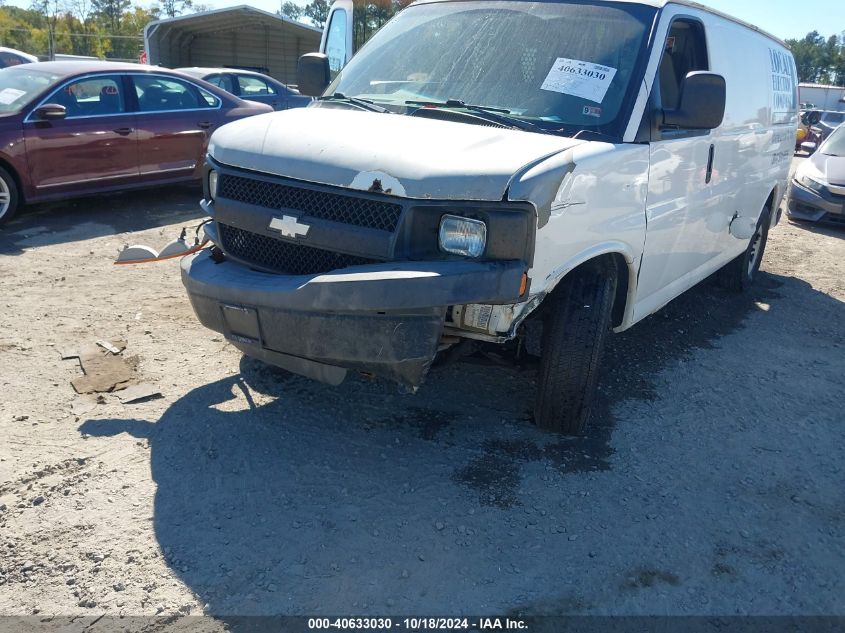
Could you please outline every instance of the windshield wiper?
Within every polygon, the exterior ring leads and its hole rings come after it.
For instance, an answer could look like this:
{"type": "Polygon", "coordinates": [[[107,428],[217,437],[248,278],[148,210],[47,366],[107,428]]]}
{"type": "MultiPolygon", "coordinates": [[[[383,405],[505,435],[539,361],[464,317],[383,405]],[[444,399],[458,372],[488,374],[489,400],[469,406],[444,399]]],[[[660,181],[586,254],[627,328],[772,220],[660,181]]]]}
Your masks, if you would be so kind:
{"type": "Polygon", "coordinates": [[[369,100],[362,99],[355,97],[347,96],[338,92],[336,92],[330,95],[326,95],[318,98],[318,100],[325,101],[340,101],[349,103],[369,111],[383,113],[387,113],[391,111],[386,108],[382,107],[369,100]]]}
{"type": "Polygon", "coordinates": [[[463,109],[474,113],[483,115],[487,120],[523,130],[547,134],[551,132],[537,125],[511,115],[511,111],[506,109],[480,105],[467,104],[461,100],[455,99],[449,99],[444,102],[430,101],[405,101],[405,105],[415,105],[432,108],[455,109],[463,109]]]}

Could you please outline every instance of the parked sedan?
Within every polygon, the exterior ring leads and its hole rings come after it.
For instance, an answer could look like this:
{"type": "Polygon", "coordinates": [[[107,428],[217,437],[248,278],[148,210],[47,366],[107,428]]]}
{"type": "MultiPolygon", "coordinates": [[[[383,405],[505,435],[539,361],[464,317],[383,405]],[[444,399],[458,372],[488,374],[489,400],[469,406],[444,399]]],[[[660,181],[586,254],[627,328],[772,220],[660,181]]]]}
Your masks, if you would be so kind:
{"type": "Polygon", "coordinates": [[[841,125],[824,141],[817,151],[796,170],[795,176],[789,187],[787,203],[787,214],[791,219],[811,222],[827,221],[845,224],[845,125],[841,125]]]}
{"type": "Polygon", "coordinates": [[[845,112],[833,111],[826,111],[821,113],[820,119],[818,125],[821,130],[822,138],[825,139],[842,124],[845,123],[845,112]]]}
{"type": "Polygon", "coordinates": [[[22,51],[5,47],[0,47],[0,68],[5,68],[22,64],[38,62],[38,58],[22,51]]]}
{"type": "Polygon", "coordinates": [[[263,103],[270,105],[276,110],[281,110],[306,106],[312,102],[312,98],[301,94],[296,90],[266,75],[251,71],[222,68],[205,68],[193,67],[177,69],[179,71],[204,80],[243,99],[263,103]]]}
{"type": "Polygon", "coordinates": [[[0,71],[0,224],[9,220],[22,204],[196,179],[200,177],[208,140],[214,130],[225,123],[248,116],[273,111],[269,106],[239,99],[218,88],[182,74],[152,67],[99,62],[42,62],[7,68],[0,71]]]}

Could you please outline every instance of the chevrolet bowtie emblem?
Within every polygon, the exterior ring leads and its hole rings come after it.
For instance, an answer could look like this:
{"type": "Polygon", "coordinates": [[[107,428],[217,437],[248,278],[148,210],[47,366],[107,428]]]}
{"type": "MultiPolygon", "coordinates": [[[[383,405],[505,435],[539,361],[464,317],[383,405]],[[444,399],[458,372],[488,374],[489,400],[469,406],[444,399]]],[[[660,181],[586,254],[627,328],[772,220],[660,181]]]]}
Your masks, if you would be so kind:
{"type": "Polygon", "coordinates": [[[306,236],[310,229],[310,225],[299,223],[296,217],[286,215],[281,218],[273,217],[269,225],[270,229],[279,231],[282,236],[294,238],[301,236],[306,236]]]}

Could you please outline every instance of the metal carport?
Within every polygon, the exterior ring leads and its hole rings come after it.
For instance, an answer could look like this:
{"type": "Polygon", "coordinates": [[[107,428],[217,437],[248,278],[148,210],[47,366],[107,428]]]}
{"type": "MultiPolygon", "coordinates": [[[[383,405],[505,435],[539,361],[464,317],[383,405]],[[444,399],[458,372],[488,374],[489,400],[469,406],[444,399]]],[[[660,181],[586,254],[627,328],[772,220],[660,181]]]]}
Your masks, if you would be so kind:
{"type": "Polygon", "coordinates": [[[321,30],[298,22],[245,5],[209,11],[150,22],[144,30],[145,48],[150,64],[172,68],[193,66],[212,67],[238,67],[259,70],[285,83],[295,83],[297,59],[303,54],[319,50],[321,30]]]}

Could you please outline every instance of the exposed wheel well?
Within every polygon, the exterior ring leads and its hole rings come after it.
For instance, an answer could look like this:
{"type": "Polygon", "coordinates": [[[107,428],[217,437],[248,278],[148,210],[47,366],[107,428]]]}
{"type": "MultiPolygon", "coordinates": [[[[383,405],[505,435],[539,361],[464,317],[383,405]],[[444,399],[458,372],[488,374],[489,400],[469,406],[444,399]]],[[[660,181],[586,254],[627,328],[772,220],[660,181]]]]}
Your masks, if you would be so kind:
{"type": "Polygon", "coordinates": [[[779,190],[778,186],[775,186],[770,193],[761,211],[761,216],[764,210],[768,210],[769,214],[769,223],[770,227],[774,227],[779,221],[779,215],[780,201],[777,196],[779,190]]]}
{"type": "Polygon", "coordinates": [[[598,264],[605,264],[615,268],[617,275],[616,291],[613,303],[613,310],[611,318],[613,328],[621,326],[624,320],[626,310],[630,280],[630,269],[623,255],[619,253],[608,253],[591,259],[582,263],[567,273],[563,279],[572,275],[590,272],[594,271],[598,264]]]}
{"type": "Polygon", "coordinates": [[[775,206],[775,197],[779,188],[775,187],[772,190],[768,198],[764,207],[770,210],[770,211],[774,210],[775,206]]]}

